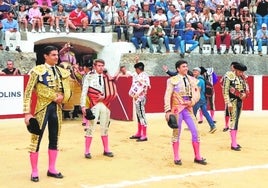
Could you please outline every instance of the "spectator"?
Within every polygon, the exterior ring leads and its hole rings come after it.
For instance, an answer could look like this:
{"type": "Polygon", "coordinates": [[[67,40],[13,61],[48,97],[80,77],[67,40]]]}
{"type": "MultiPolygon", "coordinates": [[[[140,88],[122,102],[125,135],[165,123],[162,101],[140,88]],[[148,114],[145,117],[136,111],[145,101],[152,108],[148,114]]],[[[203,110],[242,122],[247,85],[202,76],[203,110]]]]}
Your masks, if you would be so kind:
{"type": "Polygon", "coordinates": [[[193,45],[189,47],[187,51],[186,49],[186,53],[190,54],[191,52],[192,51],[197,47],[199,43],[196,40],[197,35],[195,34],[195,30],[192,26],[190,22],[188,22],[187,21],[186,26],[183,36],[184,41],[185,39],[185,44],[189,44],[193,45]]]}
{"type": "Polygon", "coordinates": [[[28,31],[28,17],[29,19],[28,13],[28,9],[27,11],[25,4],[24,6],[23,4],[19,6],[18,17],[18,21],[20,25],[20,31],[22,31],[22,27],[27,33],[28,31]]]}
{"type": "Polygon", "coordinates": [[[249,8],[248,7],[244,7],[241,16],[240,14],[240,19],[243,26],[245,23],[251,24],[250,25],[251,28],[253,26],[253,22],[252,17],[249,11],[249,8]]]}
{"type": "MultiPolygon", "coordinates": [[[[60,3],[63,5],[66,12],[71,12],[73,11],[78,7],[74,4],[76,3],[72,0],[60,0],[60,3]]],[[[82,8],[82,5],[81,6],[82,8]]]]}
{"type": "Polygon", "coordinates": [[[88,17],[82,10],[82,5],[78,4],[76,9],[70,12],[69,16],[69,20],[72,22],[69,22],[69,27],[76,30],[77,31],[79,31],[79,26],[82,26],[82,30],[83,32],[87,30],[86,29],[88,25],[88,21],[89,21],[88,17]]]}
{"type": "Polygon", "coordinates": [[[153,19],[155,19],[159,21],[161,26],[164,28],[165,27],[169,24],[168,23],[167,17],[163,8],[160,7],[156,9],[156,13],[153,17],[153,19]]]}
{"type": "Polygon", "coordinates": [[[58,5],[61,4],[61,0],[51,0],[52,10],[55,11],[58,9],[58,5]]]}
{"type": "Polygon", "coordinates": [[[183,53],[184,55],[185,44],[183,40],[182,41],[182,36],[180,34],[180,30],[179,26],[175,21],[171,21],[170,25],[164,28],[165,33],[164,40],[165,45],[166,49],[166,52],[169,53],[170,51],[169,43],[170,44],[174,44],[175,46],[173,48],[174,53],[178,53],[178,48],[180,48],[180,53],[183,53]]]}
{"type": "Polygon", "coordinates": [[[134,45],[136,49],[136,51],[139,51],[141,48],[141,52],[143,52],[145,50],[147,42],[147,37],[145,35],[145,31],[150,27],[145,21],[143,17],[139,17],[138,21],[136,21],[133,23],[128,24],[133,27],[133,35],[131,39],[131,41],[134,45]],[[142,44],[141,46],[140,48],[140,44],[142,44]]]}
{"type": "Polygon", "coordinates": [[[19,52],[22,52],[20,48],[21,39],[21,35],[19,31],[19,26],[17,20],[14,19],[14,14],[11,10],[7,15],[7,18],[3,19],[2,21],[3,27],[2,31],[4,34],[6,43],[6,47],[5,50],[7,51],[11,50],[9,49],[10,45],[10,39],[13,38],[11,39],[15,38],[16,48],[15,50],[19,52]]]}
{"type": "Polygon", "coordinates": [[[28,10],[29,10],[32,4],[32,0],[18,0],[19,5],[25,5],[27,11],[28,10]]]}
{"type": "Polygon", "coordinates": [[[203,54],[203,44],[206,43],[210,44],[211,46],[211,54],[215,54],[214,53],[215,37],[213,36],[211,36],[209,28],[208,28],[205,26],[200,22],[198,22],[197,25],[196,33],[199,44],[199,53],[202,54],[203,54]]]}
{"type": "Polygon", "coordinates": [[[221,54],[221,51],[220,46],[222,43],[226,44],[226,49],[224,53],[224,54],[228,54],[230,46],[231,38],[230,34],[229,33],[229,29],[226,25],[225,21],[223,21],[221,22],[219,27],[217,27],[216,32],[216,39],[217,53],[220,54],[221,54]]]}
{"type": "Polygon", "coordinates": [[[60,33],[61,29],[60,31],[60,25],[61,25],[65,26],[65,30],[68,35],[69,31],[69,26],[70,22],[69,17],[66,12],[65,13],[64,6],[62,4],[58,4],[57,12],[56,10],[54,13],[55,20],[56,26],[56,32],[59,33],[60,33]]]}
{"type": "Polygon", "coordinates": [[[153,18],[154,12],[150,10],[150,6],[148,5],[151,5],[147,2],[144,2],[143,5],[143,7],[141,11],[142,16],[147,23],[147,24],[152,25],[153,23],[153,18]]]}
{"type": "MultiPolygon", "coordinates": [[[[257,43],[258,47],[258,53],[261,57],[262,55],[262,45],[266,45],[268,50],[268,33],[267,26],[264,22],[262,25],[262,28],[257,31],[256,36],[257,43]]],[[[268,51],[267,49],[267,53],[268,55],[268,51]]]]}
{"type": "Polygon", "coordinates": [[[50,30],[48,31],[52,32],[56,32],[55,31],[53,28],[55,24],[55,19],[50,8],[48,7],[48,3],[45,1],[43,1],[42,4],[41,8],[40,6],[41,18],[42,32],[46,32],[45,29],[44,24],[46,23],[50,25],[50,30]]]}
{"type": "Polygon", "coordinates": [[[195,12],[195,7],[191,7],[189,11],[186,15],[186,22],[191,22],[189,23],[194,24],[198,22],[199,21],[199,17],[198,16],[195,12]]]}
{"type": "Polygon", "coordinates": [[[202,23],[204,27],[208,29],[210,32],[211,33],[212,33],[211,30],[211,24],[212,24],[214,20],[213,21],[213,17],[211,13],[209,8],[206,7],[204,8],[202,13],[200,13],[199,18],[200,22],[202,23]]]}
{"type": "Polygon", "coordinates": [[[2,19],[7,18],[7,15],[10,10],[11,10],[11,6],[3,0],[0,0],[0,20],[4,20],[2,19]]]}
{"type": "Polygon", "coordinates": [[[166,0],[160,0],[155,2],[156,11],[156,13],[158,9],[161,8],[162,8],[163,11],[166,12],[168,11],[168,4],[166,0]]]}
{"type": "Polygon", "coordinates": [[[105,33],[105,22],[100,14],[100,9],[96,7],[94,7],[93,10],[94,13],[91,16],[90,24],[92,25],[93,29],[93,33],[95,33],[95,30],[96,26],[100,25],[101,27],[101,32],[104,33],[105,33]]]}
{"type": "Polygon", "coordinates": [[[155,0],[143,0],[143,5],[142,6],[144,10],[144,8],[145,3],[148,7],[148,10],[154,15],[156,13],[155,0]]]}
{"type": "Polygon", "coordinates": [[[226,25],[227,23],[227,27],[231,30],[234,30],[234,25],[240,23],[241,23],[239,16],[237,12],[237,8],[233,6],[230,8],[230,14],[227,18],[226,25]]]}
{"type": "Polygon", "coordinates": [[[36,33],[36,27],[38,27],[38,32],[41,33],[41,29],[42,25],[41,20],[41,13],[39,8],[38,5],[37,1],[35,1],[32,3],[32,7],[29,10],[29,14],[28,12],[29,18],[29,23],[33,24],[32,25],[32,29],[31,31],[32,33],[36,33]]]}
{"type": "Polygon", "coordinates": [[[139,0],[127,0],[127,5],[129,9],[131,6],[135,6],[138,10],[141,10],[142,9],[141,5],[141,1],[139,0]]]}
{"type": "Polygon", "coordinates": [[[5,49],[3,48],[4,34],[1,30],[2,30],[3,26],[1,20],[0,22],[0,50],[1,50],[5,49]]]}
{"type": "Polygon", "coordinates": [[[252,54],[254,54],[254,46],[252,41],[253,37],[253,31],[251,27],[250,27],[248,23],[246,23],[243,28],[245,29],[243,29],[244,35],[244,37],[246,45],[247,54],[248,54],[250,49],[252,50],[252,54]]]}
{"type": "Polygon", "coordinates": [[[116,11],[116,7],[114,5],[113,7],[112,0],[108,0],[107,4],[104,8],[104,18],[106,22],[107,25],[114,24],[113,21],[114,23],[113,17],[114,19],[114,15],[116,11]]]}
{"type": "MultiPolygon", "coordinates": [[[[97,0],[91,0],[90,4],[89,2],[85,10],[87,13],[87,15],[90,22],[91,18],[91,17],[94,12],[93,8],[94,9],[95,8],[99,8],[99,10],[101,10],[101,6],[98,2],[97,0]]],[[[101,14],[103,17],[102,13],[101,14]]]]}
{"type": "Polygon", "coordinates": [[[158,20],[154,20],[154,24],[151,26],[149,28],[147,35],[147,39],[148,45],[150,49],[150,53],[154,53],[154,49],[152,44],[158,44],[157,49],[157,53],[162,53],[161,50],[161,45],[163,44],[164,40],[165,33],[163,29],[160,24],[160,21],[158,20]]]}
{"type": "Polygon", "coordinates": [[[265,23],[267,26],[268,20],[268,2],[265,0],[257,0],[256,3],[257,7],[256,14],[256,23],[257,21],[256,29],[257,31],[261,29],[262,27],[262,23],[265,23]]]}
{"type": "Polygon", "coordinates": [[[236,44],[239,44],[240,51],[241,50],[241,46],[242,44],[243,48],[242,54],[245,54],[245,48],[246,50],[245,45],[244,34],[242,30],[239,28],[241,28],[240,24],[236,24],[235,26],[235,30],[231,31],[231,44],[233,53],[236,54],[236,52],[234,48],[235,43],[236,44]]]}
{"type": "Polygon", "coordinates": [[[116,73],[114,77],[116,81],[117,79],[118,81],[119,77],[127,77],[127,78],[132,76],[132,73],[129,71],[127,69],[125,65],[121,65],[118,72],[116,73]]]}
{"type": "Polygon", "coordinates": [[[121,39],[122,31],[124,34],[126,42],[127,41],[129,40],[128,35],[128,21],[127,16],[126,16],[124,11],[122,10],[118,10],[118,16],[115,17],[115,25],[114,32],[118,33],[117,34],[117,39],[120,43],[121,39]]]}
{"type": "Polygon", "coordinates": [[[217,28],[221,25],[222,21],[225,21],[225,18],[221,7],[217,7],[216,11],[217,12],[213,14],[214,23],[212,24],[212,28],[213,30],[217,30],[217,28]]]}
{"type": "Polygon", "coordinates": [[[127,15],[128,21],[129,24],[133,22],[138,20],[139,15],[139,11],[137,7],[134,5],[133,5],[129,7],[129,10],[127,15]]]}
{"type": "Polygon", "coordinates": [[[0,70],[0,75],[21,75],[21,73],[19,69],[14,67],[14,62],[11,60],[7,60],[7,67],[1,71],[0,70]]]}

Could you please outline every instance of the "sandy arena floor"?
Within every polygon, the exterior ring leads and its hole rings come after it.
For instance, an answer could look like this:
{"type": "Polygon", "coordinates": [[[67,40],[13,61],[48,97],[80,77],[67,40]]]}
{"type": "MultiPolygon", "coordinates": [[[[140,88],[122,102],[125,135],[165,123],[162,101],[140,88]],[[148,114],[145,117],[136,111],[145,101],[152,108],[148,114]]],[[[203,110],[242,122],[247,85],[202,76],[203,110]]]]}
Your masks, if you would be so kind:
{"type": "Polygon", "coordinates": [[[268,183],[268,112],[255,113],[246,111],[241,114],[240,128],[238,134],[238,141],[242,148],[240,152],[230,150],[230,137],[228,132],[222,132],[223,124],[223,112],[216,112],[217,130],[213,135],[208,133],[209,127],[206,121],[199,126],[201,137],[201,154],[207,159],[208,165],[204,166],[193,163],[194,158],[189,131],[183,129],[180,150],[183,166],[177,166],[173,164],[173,157],[170,140],[171,130],[166,124],[163,114],[146,114],[149,122],[148,135],[149,141],[141,143],[128,139],[136,130],[136,121],[130,122],[112,120],[110,127],[110,148],[115,155],[114,159],[102,156],[103,149],[99,130],[96,130],[91,149],[92,159],[84,159],[84,132],[80,120],[64,121],[60,143],[60,151],[57,163],[57,168],[64,175],[64,179],[56,179],[47,177],[47,130],[41,144],[39,163],[39,183],[30,182],[30,164],[27,149],[30,138],[22,119],[12,119],[0,120],[0,141],[1,145],[0,156],[1,169],[0,174],[0,185],[4,188],[29,188],[33,187],[48,188],[60,187],[69,188],[104,188],[108,187],[118,188],[122,187],[135,188],[158,188],[162,187],[173,188],[228,188],[268,188],[268,183]]]}

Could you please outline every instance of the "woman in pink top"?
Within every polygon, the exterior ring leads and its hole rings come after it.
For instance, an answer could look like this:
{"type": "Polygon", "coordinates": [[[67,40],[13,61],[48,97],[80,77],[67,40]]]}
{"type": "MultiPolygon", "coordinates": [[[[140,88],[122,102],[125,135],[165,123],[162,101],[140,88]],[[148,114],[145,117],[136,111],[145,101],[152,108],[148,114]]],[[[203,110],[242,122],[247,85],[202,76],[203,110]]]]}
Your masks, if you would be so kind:
{"type": "Polygon", "coordinates": [[[32,33],[35,33],[36,31],[35,29],[37,25],[38,27],[38,32],[41,33],[41,13],[38,6],[38,2],[36,1],[35,0],[32,4],[32,8],[29,9],[29,14],[28,12],[29,17],[29,21],[32,25],[32,33]]]}

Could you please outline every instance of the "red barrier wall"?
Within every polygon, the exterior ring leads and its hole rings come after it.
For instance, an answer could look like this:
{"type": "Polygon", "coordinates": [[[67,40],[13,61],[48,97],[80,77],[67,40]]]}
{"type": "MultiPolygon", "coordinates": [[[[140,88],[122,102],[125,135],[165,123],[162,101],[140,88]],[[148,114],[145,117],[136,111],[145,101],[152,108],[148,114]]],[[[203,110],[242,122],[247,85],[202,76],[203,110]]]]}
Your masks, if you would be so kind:
{"type": "Polygon", "coordinates": [[[268,76],[263,76],[262,81],[262,89],[263,87],[262,92],[262,109],[264,110],[268,110],[268,102],[267,98],[268,92],[268,76]]]}
{"type": "MultiPolygon", "coordinates": [[[[159,113],[164,112],[164,95],[166,86],[166,82],[169,76],[159,76],[157,77],[150,77],[151,85],[151,89],[148,90],[147,100],[146,107],[146,113],[159,113]]],[[[128,95],[128,91],[130,87],[131,83],[131,78],[119,78],[117,85],[118,92],[122,102],[128,114],[129,120],[132,120],[133,112],[133,104],[132,100],[128,95]]],[[[254,110],[254,82],[252,75],[248,79],[249,86],[251,91],[248,97],[244,102],[243,110],[254,110]]],[[[117,98],[112,104],[111,108],[112,110],[111,114],[111,118],[121,120],[126,120],[126,117],[122,111],[122,107],[119,103],[117,98]]],[[[215,98],[215,102],[216,110],[224,110],[225,105],[224,102],[222,92],[222,88],[219,82],[215,86],[215,91],[216,95],[215,98]]],[[[268,108],[268,103],[266,103],[266,104],[268,108]]],[[[219,76],[219,81],[221,78],[219,76]]],[[[268,77],[267,80],[268,83],[268,77]]]]}

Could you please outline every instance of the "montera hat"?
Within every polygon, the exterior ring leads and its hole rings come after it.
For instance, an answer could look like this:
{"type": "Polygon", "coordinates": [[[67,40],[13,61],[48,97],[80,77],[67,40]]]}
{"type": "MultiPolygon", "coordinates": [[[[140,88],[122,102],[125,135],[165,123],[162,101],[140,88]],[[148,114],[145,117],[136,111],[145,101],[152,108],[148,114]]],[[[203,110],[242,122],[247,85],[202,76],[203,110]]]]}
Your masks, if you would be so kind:
{"type": "Polygon", "coordinates": [[[27,129],[30,133],[38,135],[40,135],[42,131],[41,130],[39,126],[39,124],[36,118],[30,118],[29,120],[29,124],[27,125],[27,129]]]}
{"type": "Polygon", "coordinates": [[[169,127],[173,129],[177,129],[178,127],[177,120],[174,114],[170,114],[169,117],[168,122],[167,123],[169,127]]]}
{"type": "Polygon", "coordinates": [[[201,70],[200,74],[202,75],[203,74],[208,71],[206,70],[208,69],[206,69],[202,66],[198,68],[202,69],[201,70]]]}
{"type": "Polygon", "coordinates": [[[247,70],[247,66],[241,63],[236,63],[238,64],[233,65],[234,69],[242,71],[246,71],[247,70]]]}
{"type": "Polygon", "coordinates": [[[137,69],[144,70],[144,64],[141,62],[139,62],[135,64],[134,67],[135,69],[139,68],[137,69]]]}

